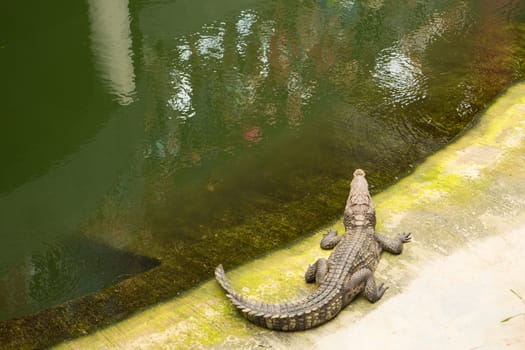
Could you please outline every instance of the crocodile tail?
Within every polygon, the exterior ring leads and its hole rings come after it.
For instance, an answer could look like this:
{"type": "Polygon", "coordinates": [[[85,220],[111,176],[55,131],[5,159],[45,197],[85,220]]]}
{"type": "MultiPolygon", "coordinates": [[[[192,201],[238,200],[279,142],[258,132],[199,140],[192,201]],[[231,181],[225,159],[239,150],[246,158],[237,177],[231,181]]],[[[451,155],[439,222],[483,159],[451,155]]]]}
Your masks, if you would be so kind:
{"type": "Polygon", "coordinates": [[[229,294],[236,294],[231,286],[230,282],[226,276],[223,266],[221,264],[216,267],[215,271],[215,275],[216,279],[223,289],[229,294]]]}
{"type": "Polygon", "coordinates": [[[246,304],[246,307],[242,307],[242,303],[249,303],[248,299],[235,291],[231,285],[226,275],[222,263],[216,267],[215,274],[216,279],[221,286],[226,292],[226,295],[234,305],[243,308],[249,307],[246,304]]]}
{"type": "Polygon", "coordinates": [[[341,308],[341,300],[329,300],[325,299],[318,303],[307,305],[306,300],[299,303],[275,303],[261,302],[247,298],[235,292],[226,276],[222,264],[215,269],[215,275],[218,282],[227,293],[227,296],[233,304],[244,317],[253,323],[266,328],[283,331],[294,331],[303,330],[315,327],[323,323],[336,316],[341,308]]]}

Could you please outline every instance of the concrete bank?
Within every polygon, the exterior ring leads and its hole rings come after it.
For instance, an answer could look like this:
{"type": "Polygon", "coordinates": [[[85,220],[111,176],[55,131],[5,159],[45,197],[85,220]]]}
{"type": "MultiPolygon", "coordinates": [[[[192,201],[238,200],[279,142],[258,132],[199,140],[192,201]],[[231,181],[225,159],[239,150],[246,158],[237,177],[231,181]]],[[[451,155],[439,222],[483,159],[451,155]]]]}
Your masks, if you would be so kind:
{"type": "MultiPolygon", "coordinates": [[[[386,301],[351,327],[343,327],[331,334],[314,341],[316,349],[443,349],[525,349],[525,303],[509,290],[525,292],[525,260],[523,256],[525,249],[525,225],[513,231],[485,239],[442,259],[424,265],[416,278],[399,294],[386,301]],[[501,324],[504,319],[520,313],[524,314],[501,324]]],[[[339,322],[345,323],[344,316],[339,322]]]]}
{"type": "MultiPolygon", "coordinates": [[[[378,230],[383,234],[392,236],[401,231],[413,232],[413,242],[406,246],[402,256],[383,255],[376,274],[377,280],[385,282],[390,288],[383,299],[373,305],[361,299],[355,301],[334,320],[323,326],[306,332],[281,333],[259,328],[242,319],[229,303],[213,279],[176,299],[150,308],[94,334],[59,345],[59,349],[242,349],[377,348],[383,344],[386,348],[433,348],[466,349],[523,348],[524,344],[521,335],[525,334],[525,317],[517,317],[502,325],[499,320],[524,311],[525,305],[508,290],[514,290],[525,297],[524,259],[519,258],[524,253],[525,224],[525,82],[511,87],[485,112],[475,127],[446,148],[429,158],[409,176],[374,198],[378,220],[378,230]]],[[[303,296],[314,288],[303,283],[304,270],[308,264],[330,253],[319,250],[319,240],[327,228],[323,228],[309,238],[231,271],[225,266],[234,287],[261,300],[280,301],[303,296]]],[[[341,221],[331,225],[341,231],[341,221]]]]}

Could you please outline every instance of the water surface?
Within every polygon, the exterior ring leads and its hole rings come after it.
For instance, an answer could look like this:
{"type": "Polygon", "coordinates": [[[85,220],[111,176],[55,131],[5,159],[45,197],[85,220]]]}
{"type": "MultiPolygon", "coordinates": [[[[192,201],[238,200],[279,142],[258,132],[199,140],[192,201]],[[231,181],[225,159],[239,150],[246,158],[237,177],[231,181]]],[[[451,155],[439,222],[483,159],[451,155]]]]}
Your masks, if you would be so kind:
{"type": "Polygon", "coordinates": [[[83,3],[51,4],[3,4],[0,58],[7,89],[3,91],[0,188],[0,290],[17,291],[0,293],[1,336],[42,346],[77,336],[177,294],[210,277],[219,262],[230,268],[310,233],[341,215],[353,169],[365,168],[375,193],[396,181],[432,153],[446,145],[475,121],[476,113],[525,71],[525,8],[519,1],[245,1],[117,1],[89,0],[83,3]],[[30,337],[30,329],[39,329],[39,337],[30,337]]]}

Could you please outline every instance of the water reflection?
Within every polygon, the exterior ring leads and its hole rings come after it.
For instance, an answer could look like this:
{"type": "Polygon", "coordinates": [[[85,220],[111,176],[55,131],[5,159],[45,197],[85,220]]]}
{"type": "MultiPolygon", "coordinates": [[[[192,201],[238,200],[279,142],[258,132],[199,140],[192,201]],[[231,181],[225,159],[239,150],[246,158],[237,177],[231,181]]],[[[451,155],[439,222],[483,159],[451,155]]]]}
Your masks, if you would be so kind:
{"type": "Polygon", "coordinates": [[[423,70],[427,47],[445,33],[458,32],[465,26],[467,6],[463,1],[445,12],[433,11],[428,22],[403,36],[390,47],[382,50],[377,57],[375,70],[372,76],[376,79],[380,88],[384,90],[389,104],[404,106],[425,98],[427,94],[427,77],[423,70]]]}
{"type": "Polygon", "coordinates": [[[415,102],[419,99],[425,97],[425,92],[423,88],[425,83],[425,78],[418,64],[409,57],[403,54],[399,48],[390,48],[382,51],[377,60],[375,71],[373,77],[377,79],[379,85],[389,95],[389,103],[395,105],[406,105],[415,102]]]}
{"type": "MultiPolygon", "coordinates": [[[[344,179],[356,165],[368,167],[381,177],[374,182],[383,186],[405,171],[425,155],[442,146],[468,123],[464,116],[472,116],[484,106],[475,96],[494,96],[497,90],[486,84],[488,77],[479,78],[473,90],[473,68],[481,54],[468,45],[481,39],[468,31],[482,23],[473,4],[466,1],[447,3],[427,1],[406,3],[401,8],[392,2],[376,1],[355,2],[351,1],[296,4],[278,0],[270,6],[262,6],[240,11],[228,19],[208,23],[192,33],[180,35],[155,45],[149,40],[142,42],[148,55],[146,73],[151,82],[146,93],[159,101],[150,107],[151,118],[146,121],[149,145],[144,153],[146,158],[145,177],[149,195],[145,207],[153,235],[160,241],[178,239],[191,247],[196,240],[211,236],[210,232],[220,227],[229,229],[251,214],[267,207],[289,207],[290,201],[329,185],[335,179],[344,179]],[[451,43],[462,43],[461,55],[449,55],[451,43]],[[307,179],[318,178],[318,186],[310,187],[307,179]],[[167,72],[168,84],[163,83],[162,72],[167,72]],[[405,169],[400,169],[400,157],[405,169]]],[[[299,224],[294,232],[305,231],[299,224]]],[[[514,76],[505,74],[507,80],[514,76]]]]}
{"type": "Polygon", "coordinates": [[[79,271],[82,266],[82,262],[78,260],[74,250],[69,246],[63,244],[54,247],[48,246],[43,253],[33,254],[27,267],[30,271],[30,277],[29,290],[27,294],[30,299],[37,304],[44,305],[52,305],[55,300],[67,300],[69,295],[78,287],[79,282],[82,277],[79,271]]]}
{"type": "MultiPolygon", "coordinates": [[[[228,238],[235,229],[252,238],[260,235],[248,224],[251,213],[286,207],[287,222],[292,222],[292,203],[307,207],[301,200],[305,195],[325,191],[338,181],[343,185],[334,193],[342,193],[346,178],[355,166],[368,167],[378,178],[373,180],[380,188],[403,174],[426,155],[447,143],[468,123],[464,116],[472,116],[483,107],[478,96],[494,96],[504,84],[495,89],[487,83],[491,79],[473,70],[481,54],[469,45],[481,39],[470,30],[484,23],[472,2],[407,2],[403,7],[384,1],[307,3],[299,5],[284,1],[278,1],[269,6],[240,11],[229,19],[206,24],[193,33],[178,36],[155,46],[148,41],[143,42],[151,64],[145,68],[152,83],[147,93],[160,99],[150,109],[157,117],[148,121],[148,142],[145,176],[149,195],[144,204],[152,234],[159,241],[175,241],[187,251],[200,249],[194,245],[208,244],[206,249],[220,250],[221,240],[212,243],[205,240],[218,231],[228,238]],[[165,86],[158,74],[165,68],[170,78],[166,109],[162,104],[165,86]],[[462,54],[449,55],[455,49],[462,54]]],[[[296,226],[284,228],[269,219],[261,222],[261,229],[270,241],[286,241],[286,236],[308,231],[299,218],[296,226]]],[[[322,217],[329,217],[334,209],[324,202],[325,207],[317,213],[322,217]]],[[[312,211],[320,210],[310,197],[312,211]]],[[[509,82],[515,76],[503,73],[509,82]]]]}
{"type": "Polygon", "coordinates": [[[196,47],[198,52],[206,63],[209,58],[220,60],[223,58],[224,52],[223,41],[224,37],[225,29],[224,27],[225,23],[220,23],[215,25],[208,25],[204,26],[201,33],[197,34],[196,47]]]}
{"type": "Polygon", "coordinates": [[[11,267],[0,274],[0,320],[18,317],[28,313],[33,313],[101,289],[159,265],[155,259],[139,256],[115,249],[100,243],[84,239],[76,239],[60,243],[52,246],[48,245],[32,255],[27,257],[19,264],[11,267]]]}
{"type": "Polygon", "coordinates": [[[128,0],[114,0],[110,1],[102,0],[87,0],[89,11],[89,19],[91,31],[91,45],[99,73],[102,79],[105,83],[109,91],[115,98],[118,103],[122,105],[127,105],[133,102],[135,93],[135,77],[132,56],[132,43],[130,25],[130,17],[128,0]]]}
{"type": "Polygon", "coordinates": [[[244,56],[246,51],[247,46],[247,42],[246,38],[252,33],[252,27],[257,20],[256,14],[252,11],[242,11],[236,24],[236,27],[238,35],[237,43],[236,47],[238,52],[240,56],[244,56]]]}
{"type": "Polygon", "coordinates": [[[261,44],[259,50],[259,55],[258,57],[260,65],[260,75],[264,77],[268,77],[270,67],[269,60],[270,45],[270,41],[273,36],[274,32],[274,21],[268,20],[263,23],[259,29],[259,33],[260,39],[261,44]]]}
{"type": "MultiPolygon", "coordinates": [[[[271,6],[240,11],[227,21],[213,21],[195,31],[152,46],[150,41],[142,42],[148,52],[148,62],[155,62],[145,68],[154,82],[146,93],[162,101],[166,91],[159,73],[166,69],[169,77],[166,108],[160,104],[151,107],[151,114],[157,117],[147,122],[149,145],[144,154],[149,162],[146,178],[157,184],[153,188],[162,193],[146,205],[156,212],[168,209],[169,212],[180,213],[165,219],[163,215],[151,214],[158,218],[159,231],[170,230],[181,232],[194,225],[193,220],[205,227],[236,206],[215,209],[208,199],[210,179],[233,177],[240,171],[235,157],[241,157],[247,146],[255,151],[253,159],[243,159],[244,166],[258,169],[265,166],[263,160],[274,156],[275,149],[281,147],[289,154],[316,154],[321,147],[341,150],[347,157],[331,158],[330,163],[344,162],[346,158],[357,162],[365,161],[374,169],[373,159],[395,157],[398,151],[415,160],[453,137],[445,125],[465,125],[464,115],[472,115],[483,106],[472,100],[472,82],[463,61],[469,61],[476,54],[466,48],[464,57],[437,53],[440,44],[470,39],[462,37],[469,28],[480,24],[466,14],[476,10],[466,0],[446,4],[427,1],[411,2],[399,9],[392,2],[372,1],[357,3],[353,1],[310,3],[297,6],[281,0],[271,6]],[[449,72],[450,65],[459,73],[454,75],[455,87],[440,88],[436,82],[449,72]],[[437,66],[432,55],[449,61],[446,66],[437,66]],[[293,133],[293,141],[282,141],[283,130],[293,133]],[[444,94],[449,104],[445,110],[438,111],[444,94]],[[352,125],[351,130],[345,127],[346,135],[337,130],[343,124],[352,125]],[[368,149],[367,157],[362,161],[358,151],[368,149]],[[407,153],[407,147],[420,146],[407,153]],[[165,181],[172,178],[173,185],[165,181]]],[[[319,165],[310,164],[306,156],[271,161],[273,169],[260,170],[250,175],[259,195],[272,184],[279,193],[292,186],[293,167],[313,175],[319,165]]],[[[228,180],[212,180],[216,203],[242,197],[245,189],[230,187],[228,180]]],[[[400,172],[394,160],[384,160],[381,164],[393,164],[376,171],[386,173],[400,172]]],[[[335,171],[333,165],[323,163],[326,173],[335,171]]],[[[345,170],[353,165],[347,160],[344,166],[345,170]]]]}
{"type": "Polygon", "coordinates": [[[193,90],[190,78],[191,63],[189,61],[192,55],[192,51],[188,43],[183,42],[175,48],[179,57],[174,68],[169,72],[170,76],[170,80],[169,82],[174,92],[173,96],[169,98],[167,103],[173,110],[177,112],[177,118],[185,120],[194,116],[195,115],[195,111],[192,105],[192,100],[193,90]]]}

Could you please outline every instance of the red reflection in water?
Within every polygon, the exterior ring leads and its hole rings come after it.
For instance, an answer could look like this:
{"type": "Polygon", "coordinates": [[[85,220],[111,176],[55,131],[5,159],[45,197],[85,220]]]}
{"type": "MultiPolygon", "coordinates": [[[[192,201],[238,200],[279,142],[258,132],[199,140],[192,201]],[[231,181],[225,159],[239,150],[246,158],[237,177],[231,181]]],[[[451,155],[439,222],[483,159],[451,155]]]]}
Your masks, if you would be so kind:
{"type": "Polygon", "coordinates": [[[262,139],[262,131],[260,127],[256,126],[255,126],[243,132],[243,138],[248,142],[251,144],[255,144],[260,142],[262,139]]]}

